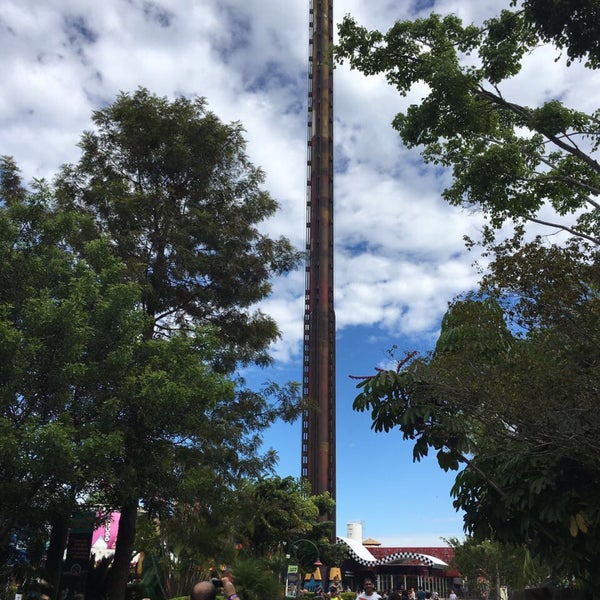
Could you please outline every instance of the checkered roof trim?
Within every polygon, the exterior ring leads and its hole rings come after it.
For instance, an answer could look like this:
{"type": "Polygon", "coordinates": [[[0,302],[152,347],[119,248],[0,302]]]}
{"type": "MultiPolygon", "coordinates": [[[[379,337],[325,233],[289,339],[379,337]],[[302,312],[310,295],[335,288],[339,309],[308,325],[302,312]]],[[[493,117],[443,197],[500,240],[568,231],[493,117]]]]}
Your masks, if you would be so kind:
{"type": "Polygon", "coordinates": [[[408,559],[417,560],[430,567],[444,568],[448,566],[445,562],[438,558],[412,551],[401,551],[393,553],[377,559],[360,543],[348,538],[338,537],[336,542],[341,543],[346,545],[353,559],[361,565],[372,567],[374,566],[387,564],[408,559]]]}

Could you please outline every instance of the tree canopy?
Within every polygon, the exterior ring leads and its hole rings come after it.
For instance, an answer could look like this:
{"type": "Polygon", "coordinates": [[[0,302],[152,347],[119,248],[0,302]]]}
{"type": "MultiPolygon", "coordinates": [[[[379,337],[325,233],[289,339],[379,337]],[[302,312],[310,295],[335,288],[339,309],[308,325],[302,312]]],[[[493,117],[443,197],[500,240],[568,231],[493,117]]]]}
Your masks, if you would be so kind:
{"type": "Polygon", "coordinates": [[[454,299],[444,317],[435,350],[425,356],[409,353],[394,370],[384,370],[361,380],[353,408],[370,411],[377,431],[399,429],[404,439],[413,441],[415,461],[434,449],[441,468],[460,470],[452,492],[455,506],[465,512],[465,528],[477,544],[492,540],[518,546],[523,544],[546,564],[550,576],[567,581],[574,579],[598,593],[600,586],[596,565],[599,519],[598,410],[598,270],[600,170],[597,153],[600,137],[598,110],[588,113],[565,105],[560,97],[547,96],[539,106],[529,106],[506,94],[516,87],[505,85],[518,76],[529,54],[545,42],[554,44],[557,59],[566,51],[565,68],[581,59],[590,70],[598,67],[598,3],[525,1],[513,3],[481,25],[464,25],[457,16],[432,14],[422,19],[396,22],[387,33],[366,30],[348,16],[341,22],[334,57],[367,75],[382,73],[403,97],[418,87],[423,98],[409,103],[392,121],[407,147],[419,149],[424,160],[435,168],[450,168],[453,179],[442,195],[451,204],[479,209],[488,220],[481,239],[489,265],[478,290],[454,299]],[[539,230],[562,233],[552,238],[534,235],[539,230]]]}
{"type": "Polygon", "coordinates": [[[274,214],[279,204],[261,187],[265,174],[246,157],[243,129],[239,123],[225,124],[206,108],[206,100],[180,98],[170,101],[140,89],[131,94],[121,93],[113,104],[92,114],[95,129],[84,133],[80,143],[82,154],[78,164],[65,166],[57,180],[57,194],[61,206],[90,216],[90,226],[82,231],[82,237],[104,235],[110,239],[115,252],[127,266],[130,278],[141,286],[143,307],[153,320],[149,337],[166,335],[174,329],[210,325],[218,332],[217,364],[229,371],[240,361],[269,364],[268,345],[279,335],[275,322],[253,306],[271,292],[271,278],[295,267],[300,256],[285,238],[274,239],[260,232],[259,224],[274,214]]]}
{"type": "MultiPolygon", "coordinates": [[[[566,48],[569,60],[586,60],[589,67],[597,68],[600,64],[600,44],[597,34],[597,25],[600,19],[600,7],[595,0],[570,0],[566,2],[562,0],[523,0],[522,5],[524,15],[544,41],[553,42],[561,49],[566,48]]],[[[513,0],[512,5],[517,5],[517,1],[513,0]]]]}
{"type": "Polygon", "coordinates": [[[124,585],[134,539],[134,525],[140,499],[151,506],[154,498],[169,499],[165,486],[171,476],[180,477],[181,463],[175,471],[146,459],[155,446],[157,458],[175,452],[168,462],[178,464],[182,453],[197,447],[196,468],[210,473],[196,482],[198,492],[208,485],[215,471],[234,479],[271,465],[272,455],[259,456],[259,432],[279,416],[293,417],[294,389],[269,386],[267,394],[254,393],[242,386],[217,389],[195,371],[210,365],[219,372],[231,373],[239,363],[269,364],[268,346],[279,336],[275,321],[254,306],[270,292],[271,278],[295,266],[300,256],[285,238],[274,239],[260,232],[259,224],[276,212],[277,204],[261,186],[264,174],[247,159],[241,124],[225,124],[207,110],[204,99],[162,99],[141,88],[132,94],[121,93],[112,105],[93,114],[95,130],[84,133],[80,143],[82,155],[78,164],[64,166],[55,186],[60,208],[84,215],[78,244],[88,237],[107,236],[115,254],[127,266],[127,279],[140,287],[142,307],[149,319],[142,348],[143,357],[121,389],[122,427],[127,443],[123,457],[127,485],[112,486],[122,512],[115,561],[120,578],[112,591],[113,597],[124,585]],[[183,430],[169,430],[163,423],[170,418],[183,430]],[[148,481],[160,482],[157,490],[148,489],[148,481]],[[176,398],[184,403],[178,407],[171,404],[176,398]]]}
{"type": "MultiPolygon", "coordinates": [[[[6,450],[0,468],[17,487],[6,486],[0,493],[3,506],[8,508],[20,482],[32,479],[32,507],[66,496],[53,515],[46,507],[39,512],[39,527],[49,527],[54,519],[62,523],[84,499],[106,511],[122,512],[108,595],[115,600],[123,599],[134,545],[137,514],[141,505],[151,517],[170,518],[179,504],[201,502],[204,515],[210,515],[220,495],[225,495],[244,479],[270,474],[276,459],[274,451],[261,449],[262,433],[275,419],[297,417],[298,385],[265,383],[262,389],[251,389],[234,373],[239,365],[270,363],[269,346],[280,335],[275,321],[255,306],[270,293],[272,278],[296,266],[299,256],[286,238],[275,239],[261,232],[261,225],[279,206],[261,186],[264,174],[247,159],[241,124],[225,124],[207,110],[204,99],[168,101],[143,89],[120,95],[113,104],[93,114],[95,129],[82,135],[80,162],[63,167],[53,184],[34,182],[32,191],[24,189],[14,160],[5,158],[1,170],[0,241],[3,262],[0,266],[0,352],[6,360],[0,367],[3,407],[1,426],[6,450]]],[[[16,524],[6,520],[4,532],[16,524]]]]}
{"type": "Polygon", "coordinates": [[[405,440],[412,440],[415,461],[435,450],[440,467],[459,471],[452,491],[455,507],[464,511],[464,529],[478,541],[490,539],[518,546],[524,544],[547,564],[549,576],[558,581],[575,577],[587,585],[597,588],[595,559],[600,521],[598,487],[600,480],[597,440],[600,427],[597,408],[598,371],[598,321],[600,307],[594,281],[597,269],[579,262],[580,269],[558,270],[554,254],[568,251],[554,248],[547,251],[552,277],[521,280],[517,258],[530,262],[531,271],[545,269],[538,245],[529,256],[527,247],[512,260],[511,281],[505,278],[499,295],[492,298],[489,287],[482,296],[472,296],[455,301],[445,315],[435,352],[422,356],[413,355],[398,363],[398,370],[385,370],[361,381],[353,408],[370,412],[377,431],[399,430],[405,440]]]}
{"type": "Polygon", "coordinates": [[[393,125],[408,148],[419,147],[425,162],[450,168],[453,174],[452,183],[442,194],[450,204],[477,207],[488,217],[492,229],[499,228],[508,220],[520,220],[551,226],[598,244],[598,202],[600,167],[596,157],[599,135],[598,111],[588,114],[564,105],[559,97],[549,97],[539,106],[526,106],[503,92],[503,84],[519,74],[525,57],[547,38],[569,47],[574,55],[588,57],[591,66],[595,66],[594,45],[575,48],[578,40],[568,27],[578,21],[575,16],[585,14],[586,27],[598,26],[584,11],[575,10],[576,3],[543,3],[544,23],[548,24],[548,32],[534,20],[539,17],[541,3],[530,2],[520,11],[506,9],[480,26],[465,25],[454,15],[431,14],[428,18],[396,22],[387,33],[366,30],[347,15],[339,27],[339,42],[333,51],[337,60],[368,75],[383,73],[389,83],[404,97],[419,84],[425,97],[396,115],[393,125]],[[574,20],[567,24],[561,16],[564,7],[574,20]],[[565,24],[563,34],[551,22],[565,24]],[[553,218],[547,215],[552,208],[553,218]]]}
{"type": "Polygon", "coordinates": [[[454,550],[452,565],[459,570],[463,578],[468,584],[470,596],[475,593],[492,600],[499,600],[503,597],[501,587],[508,588],[509,597],[515,592],[530,587],[540,587],[547,582],[546,578],[547,574],[543,566],[531,558],[526,548],[522,546],[517,547],[487,540],[479,542],[468,536],[465,540],[461,541],[456,538],[445,540],[454,550]]]}
{"type": "Polygon", "coordinates": [[[141,518],[135,548],[142,548],[158,570],[167,592],[166,597],[186,596],[194,583],[218,574],[220,565],[226,565],[235,575],[236,588],[240,584],[245,593],[257,592],[261,587],[259,582],[274,576],[275,582],[289,561],[285,554],[293,554],[295,559],[307,559],[312,568],[315,559],[314,550],[306,556],[290,547],[296,539],[309,537],[319,543],[319,520],[324,510],[332,508],[329,503],[321,504],[326,498],[310,496],[306,482],[289,477],[270,476],[255,478],[243,478],[236,489],[219,488],[218,493],[212,493],[192,504],[177,504],[171,518],[160,520],[141,518]],[[257,582],[249,570],[252,563],[258,571],[257,582]]]}
{"type": "Polygon", "coordinates": [[[146,323],[146,317],[139,307],[140,294],[137,286],[123,280],[124,268],[105,241],[96,239],[85,243],[85,259],[71,253],[69,241],[76,230],[76,220],[71,214],[53,211],[51,191],[44,182],[35,182],[32,191],[26,191],[21,184],[18,169],[12,159],[4,157],[0,166],[0,419],[2,451],[0,461],[3,552],[7,547],[6,536],[13,530],[25,529],[33,540],[53,518],[71,513],[77,495],[93,493],[101,475],[115,459],[114,449],[120,442],[119,432],[103,426],[93,415],[99,406],[110,401],[111,391],[125,375],[126,365],[146,323]]]}

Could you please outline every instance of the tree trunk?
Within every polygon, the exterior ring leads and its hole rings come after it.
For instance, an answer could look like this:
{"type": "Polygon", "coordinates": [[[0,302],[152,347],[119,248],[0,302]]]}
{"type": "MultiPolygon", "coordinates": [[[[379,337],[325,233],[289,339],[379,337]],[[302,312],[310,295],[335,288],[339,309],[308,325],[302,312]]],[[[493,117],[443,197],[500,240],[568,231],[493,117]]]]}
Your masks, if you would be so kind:
{"type": "Polygon", "coordinates": [[[59,517],[55,517],[51,525],[51,534],[48,549],[46,554],[45,567],[48,573],[49,581],[53,588],[54,592],[53,596],[56,597],[59,586],[63,561],[63,557],[65,550],[69,528],[70,516],[68,513],[59,517]]]}
{"type": "Polygon", "coordinates": [[[108,596],[111,600],[125,600],[126,594],[126,589],[129,576],[131,560],[133,555],[137,513],[137,501],[133,501],[122,507],[120,517],[114,557],[109,581],[108,596]]]}

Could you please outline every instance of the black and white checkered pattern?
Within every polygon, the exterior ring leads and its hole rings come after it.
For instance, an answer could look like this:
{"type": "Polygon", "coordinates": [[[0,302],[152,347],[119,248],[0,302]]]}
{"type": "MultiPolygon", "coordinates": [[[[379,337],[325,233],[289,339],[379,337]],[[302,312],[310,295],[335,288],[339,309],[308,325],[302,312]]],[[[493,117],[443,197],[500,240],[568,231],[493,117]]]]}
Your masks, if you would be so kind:
{"type": "Polygon", "coordinates": [[[379,559],[367,560],[366,558],[359,556],[347,542],[345,539],[337,537],[337,542],[345,544],[352,558],[361,565],[370,567],[387,564],[397,561],[407,560],[416,560],[430,567],[439,567],[441,563],[445,565],[443,562],[438,559],[433,559],[427,555],[422,554],[415,552],[398,552],[387,555],[379,559]]]}

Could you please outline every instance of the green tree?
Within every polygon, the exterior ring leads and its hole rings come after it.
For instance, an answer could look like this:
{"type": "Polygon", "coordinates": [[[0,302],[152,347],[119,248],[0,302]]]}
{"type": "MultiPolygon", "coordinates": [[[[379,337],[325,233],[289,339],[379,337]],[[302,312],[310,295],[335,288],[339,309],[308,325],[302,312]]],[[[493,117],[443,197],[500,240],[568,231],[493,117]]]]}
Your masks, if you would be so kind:
{"type": "Polygon", "coordinates": [[[224,124],[206,109],[205,100],[179,98],[171,102],[141,89],[132,94],[121,94],[114,104],[93,114],[95,130],[84,134],[81,141],[82,156],[78,164],[64,167],[56,183],[60,207],[85,215],[77,248],[88,238],[107,236],[116,255],[127,265],[127,279],[140,286],[142,307],[149,320],[139,352],[121,386],[114,410],[116,425],[124,438],[123,453],[103,491],[107,504],[120,508],[121,518],[114,563],[111,599],[123,598],[134,540],[139,501],[153,514],[171,503],[176,489],[181,501],[192,488],[201,497],[216,481],[231,486],[244,474],[255,475],[273,465],[273,454],[259,455],[260,432],[278,417],[294,418],[295,386],[269,386],[262,392],[252,392],[240,380],[235,387],[217,379],[207,370],[209,365],[227,375],[240,363],[269,364],[268,347],[279,335],[275,322],[254,306],[270,292],[272,277],[296,266],[299,256],[284,238],[274,239],[259,232],[258,225],[275,213],[278,204],[261,188],[263,173],[249,162],[240,124],[224,124]]]}
{"type": "Polygon", "coordinates": [[[239,520],[236,531],[236,540],[241,541],[244,549],[243,555],[249,557],[262,557],[268,559],[273,571],[281,573],[288,563],[288,556],[297,560],[303,573],[314,571],[314,563],[318,556],[324,564],[340,566],[345,555],[345,547],[330,543],[333,522],[324,520],[326,515],[331,514],[334,502],[328,494],[312,496],[306,481],[290,478],[271,477],[254,481],[248,481],[239,496],[239,520]]]}
{"type": "Polygon", "coordinates": [[[577,246],[544,248],[537,241],[497,259],[484,283],[482,297],[472,296],[455,302],[444,317],[435,352],[425,356],[411,356],[394,371],[385,370],[359,382],[361,390],[353,406],[358,410],[370,410],[375,430],[388,431],[398,427],[405,439],[414,441],[413,457],[418,460],[433,449],[442,468],[460,470],[452,491],[456,507],[464,511],[465,528],[477,542],[491,539],[516,546],[524,544],[547,564],[553,579],[574,578],[595,591],[599,585],[594,564],[600,523],[597,487],[600,476],[596,438],[600,425],[596,407],[600,304],[598,296],[597,263],[583,262],[577,246]]]}
{"type": "Polygon", "coordinates": [[[116,457],[112,452],[119,434],[102,430],[97,422],[88,418],[91,396],[95,400],[124,375],[121,365],[145,327],[146,317],[139,307],[139,291],[136,284],[123,283],[124,266],[111,253],[108,244],[99,239],[85,243],[86,260],[76,257],[70,249],[68,240],[78,228],[73,215],[54,211],[52,192],[43,181],[34,182],[32,191],[26,191],[21,183],[18,169],[12,159],[5,156],[0,164],[0,428],[1,434],[0,471],[3,483],[0,490],[2,554],[6,552],[10,531],[26,531],[30,550],[38,549],[39,555],[29,557],[33,564],[38,564],[49,525],[71,515],[77,497],[91,492],[100,475],[116,457]]]}
{"type": "Polygon", "coordinates": [[[232,527],[235,518],[233,514],[236,510],[235,495],[220,488],[221,496],[191,504],[178,503],[169,517],[159,519],[147,513],[140,514],[137,521],[135,547],[142,550],[142,575],[141,586],[143,595],[152,596],[148,588],[159,590],[162,597],[169,598],[188,596],[194,583],[211,578],[220,565],[231,565],[237,556],[232,527]]]}
{"type": "MultiPolygon", "coordinates": [[[[194,504],[177,504],[168,519],[151,519],[147,513],[140,519],[141,527],[136,537],[136,548],[145,549],[144,565],[152,563],[167,597],[182,596],[189,592],[194,582],[214,576],[219,565],[227,565],[233,570],[237,585],[251,562],[258,563],[265,572],[280,574],[287,563],[286,554],[291,552],[313,568],[317,550],[309,544],[291,549],[293,542],[301,538],[309,538],[319,532],[319,518],[323,510],[331,509],[330,500],[323,504],[323,498],[309,496],[306,482],[289,477],[244,478],[236,489],[218,488],[218,494],[205,496],[194,504]]],[[[327,552],[327,545],[317,538],[319,552],[327,552]]],[[[338,561],[326,564],[342,564],[338,561]]]]}
{"type": "MultiPolygon", "coordinates": [[[[597,34],[597,27],[600,17],[600,8],[595,0],[571,0],[567,2],[560,0],[523,0],[522,7],[526,20],[530,22],[543,40],[552,42],[562,49],[566,49],[569,60],[585,59],[589,66],[596,68],[600,63],[600,44],[597,34]]],[[[511,5],[516,5],[517,1],[513,1],[511,5]]]]}
{"type": "Polygon", "coordinates": [[[485,597],[494,600],[499,600],[501,596],[500,587],[507,587],[509,596],[512,592],[524,589],[528,587],[535,587],[546,583],[547,569],[531,558],[526,548],[502,544],[488,540],[479,542],[468,536],[465,540],[461,541],[456,538],[451,538],[445,541],[454,549],[454,555],[452,563],[459,571],[468,584],[470,595],[485,592],[485,597]]]}
{"type": "Polygon", "coordinates": [[[116,253],[128,266],[130,278],[140,284],[143,292],[143,307],[153,321],[146,337],[153,338],[168,335],[170,331],[208,325],[215,328],[219,337],[218,366],[227,371],[241,363],[269,364],[268,345],[279,336],[275,321],[253,306],[271,292],[271,278],[296,266],[299,256],[285,238],[274,239],[260,232],[258,225],[275,214],[278,205],[262,187],[264,173],[251,164],[246,155],[242,128],[239,123],[225,124],[206,109],[205,99],[188,100],[180,97],[171,102],[140,89],[132,94],[120,94],[114,104],[92,114],[96,129],[83,134],[80,144],[82,155],[78,165],[65,167],[57,182],[58,192],[63,206],[90,214],[94,227],[87,235],[108,235],[116,253]]]}
{"type": "Polygon", "coordinates": [[[595,491],[599,478],[597,437],[600,424],[596,415],[598,343],[598,269],[600,165],[596,157],[599,143],[598,112],[589,115],[564,105],[558,97],[534,108],[506,95],[506,83],[519,74],[525,57],[546,41],[567,54],[567,64],[582,59],[588,68],[598,67],[598,37],[597,2],[511,2],[511,6],[480,26],[465,25],[453,14],[398,22],[386,33],[369,31],[347,16],[339,27],[339,43],[334,49],[335,58],[368,75],[383,73],[404,97],[419,85],[425,96],[396,115],[393,124],[408,148],[419,147],[426,163],[452,170],[452,181],[442,194],[450,204],[479,208],[488,221],[481,241],[493,263],[478,293],[453,302],[444,318],[435,352],[423,357],[407,356],[394,371],[383,371],[362,381],[354,408],[371,411],[376,430],[399,428],[405,439],[413,440],[415,460],[434,449],[442,469],[462,469],[454,487],[455,505],[465,511],[465,527],[477,541],[493,539],[515,545],[524,543],[551,566],[555,576],[575,577],[597,593],[600,585],[593,562],[598,550],[598,497],[595,491]],[[547,239],[530,239],[528,223],[562,232],[562,245],[550,245],[547,239]],[[497,242],[497,231],[512,223],[513,236],[497,242]]]}
{"type": "Polygon", "coordinates": [[[237,534],[249,556],[272,556],[282,549],[282,542],[305,537],[316,526],[320,512],[314,498],[309,495],[306,482],[289,477],[272,477],[254,481],[245,481],[238,494],[241,511],[237,534]]]}
{"type": "Polygon", "coordinates": [[[599,136],[598,113],[588,115],[564,105],[559,98],[552,98],[539,107],[524,106],[503,92],[503,85],[520,72],[523,58],[548,38],[566,49],[571,57],[589,57],[588,66],[597,65],[598,21],[574,8],[585,3],[543,2],[524,2],[521,10],[504,10],[481,27],[465,25],[454,15],[434,15],[413,21],[399,21],[386,33],[367,30],[347,16],[339,27],[339,42],[334,51],[336,59],[368,75],[383,73],[404,97],[418,84],[425,94],[420,102],[411,104],[394,118],[393,125],[408,148],[419,147],[425,162],[452,169],[452,183],[442,194],[453,205],[478,207],[489,220],[488,238],[508,220],[548,225],[598,245],[599,190],[600,166],[596,158],[599,136]],[[580,25],[590,30],[581,46],[577,46],[580,25]]]}
{"type": "MultiPolygon", "coordinates": [[[[123,436],[120,458],[107,473],[98,495],[106,507],[122,508],[117,545],[117,553],[124,539],[127,545],[123,551],[130,562],[135,540],[135,519],[122,521],[129,504],[142,505],[151,517],[159,517],[167,529],[174,510],[179,506],[198,504],[198,512],[206,524],[198,532],[211,532],[212,546],[227,540],[219,535],[218,519],[223,515],[223,497],[229,495],[242,477],[257,476],[273,467],[275,458],[272,452],[259,454],[260,438],[259,433],[281,414],[278,405],[269,406],[270,394],[275,394],[278,401],[284,392],[273,386],[271,391],[254,392],[237,387],[232,380],[212,370],[210,363],[212,343],[207,344],[200,336],[192,337],[188,334],[171,335],[168,339],[142,341],[139,352],[129,364],[129,373],[123,380],[105,421],[123,436]],[[128,523],[131,529],[123,529],[128,523]]],[[[110,595],[125,590],[121,583],[114,583],[114,574],[110,595]]],[[[195,554],[207,544],[185,551],[179,546],[180,555],[195,554]]],[[[190,542],[198,540],[199,534],[193,538],[187,537],[190,542]]]]}

